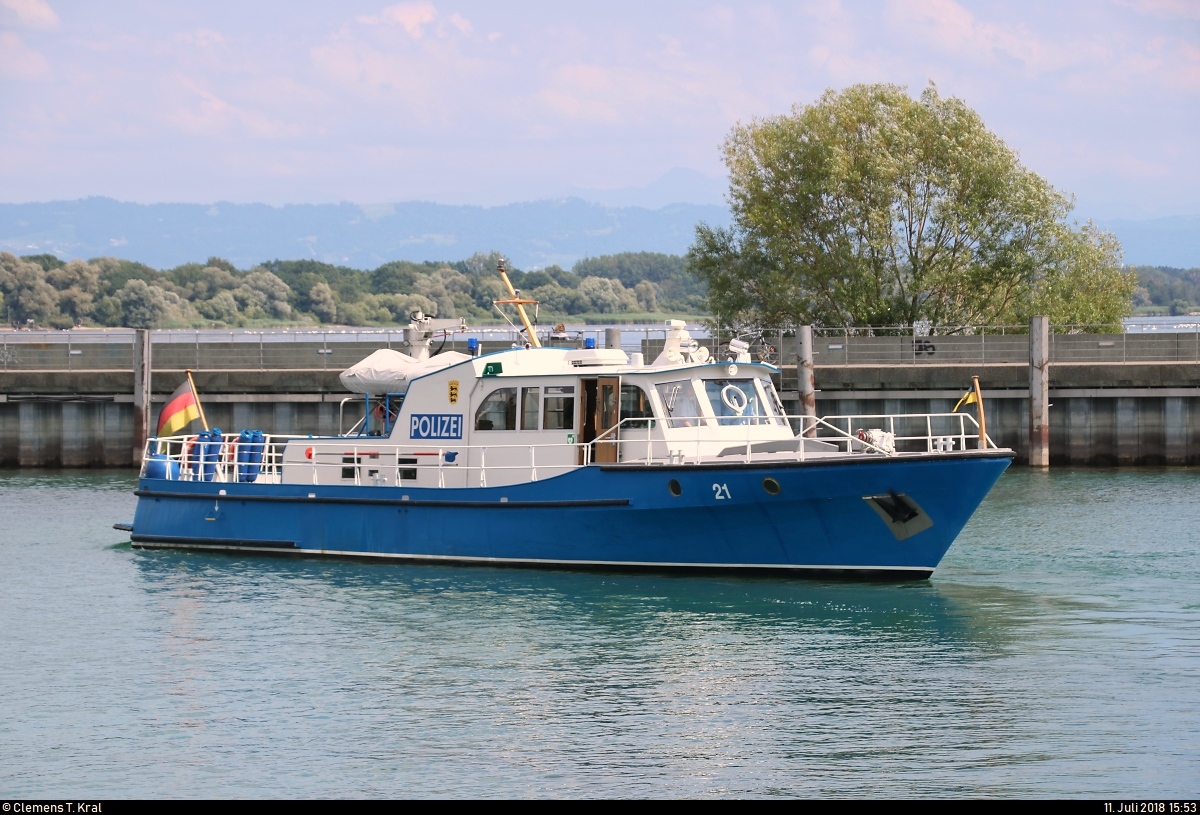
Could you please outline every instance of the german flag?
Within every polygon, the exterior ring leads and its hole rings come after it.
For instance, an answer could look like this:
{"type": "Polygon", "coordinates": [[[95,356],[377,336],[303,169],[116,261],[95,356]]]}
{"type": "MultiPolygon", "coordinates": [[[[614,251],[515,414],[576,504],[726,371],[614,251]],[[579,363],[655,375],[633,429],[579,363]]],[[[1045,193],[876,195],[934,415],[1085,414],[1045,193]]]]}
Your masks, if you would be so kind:
{"type": "Polygon", "coordinates": [[[156,435],[160,437],[174,435],[185,428],[193,421],[201,417],[201,410],[190,379],[184,382],[174,391],[161,411],[156,435]]]}

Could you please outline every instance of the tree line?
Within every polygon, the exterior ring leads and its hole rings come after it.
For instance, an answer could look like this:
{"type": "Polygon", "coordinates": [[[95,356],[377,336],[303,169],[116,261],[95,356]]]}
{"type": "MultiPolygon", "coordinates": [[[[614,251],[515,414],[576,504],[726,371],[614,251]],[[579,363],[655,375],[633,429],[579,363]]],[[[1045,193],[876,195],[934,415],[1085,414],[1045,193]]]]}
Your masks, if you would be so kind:
{"type": "Polygon", "coordinates": [[[1155,314],[1183,315],[1200,310],[1200,268],[1189,268],[1134,266],[1138,279],[1138,285],[1133,294],[1133,304],[1138,313],[1155,314]]]}
{"type": "MultiPolygon", "coordinates": [[[[0,312],[13,327],[68,328],[78,326],[171,327],[226,327],[333,324],[356,326],[405,324],[414,310],[440,317],[461,317],[477,324],[501,319],[491,302],[508,296],[495,270],[500,256],[492,251],[455,262],[391,262],[367,271],[310,260],[273,260],[243,271],[221,257],[161,270],[137,262],[107,257],[66,262],[50,254],[22,256],[0,253],[0,312]]],[[[619,314],[624,319],[653,319],[665,314],[702,314],[705,310],[705,285],[687,272],[684,257],[641,252],[585,258],[568,271],[556,266],[535,270],[509,269],[509,277],[524,296],[539,300],[541,321],[604,319],[619,314]]]]}

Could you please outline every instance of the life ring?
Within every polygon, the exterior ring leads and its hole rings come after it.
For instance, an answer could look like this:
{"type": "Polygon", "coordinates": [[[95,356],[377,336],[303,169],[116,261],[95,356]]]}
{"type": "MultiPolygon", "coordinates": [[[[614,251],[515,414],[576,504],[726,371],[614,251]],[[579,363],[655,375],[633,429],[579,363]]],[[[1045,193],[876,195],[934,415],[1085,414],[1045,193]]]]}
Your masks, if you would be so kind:
{"type": "Polygon", "coordinates": [[[199,440],[199,436],[193,436],[186,439],[183,445],[181,456],[181,469],[191,470],[191,468],[194,449],[196,444],[199,440]]]}
{"type": "Polygon", "coordinates": [[[721,400],[728,408],[734,411],[736,415],[741,416],[748,406],[748,398],[742,389],[731,383],[725,386],[721,391],[721,400]],[[733,394],[737,394],[736,398],[733,394]]]}

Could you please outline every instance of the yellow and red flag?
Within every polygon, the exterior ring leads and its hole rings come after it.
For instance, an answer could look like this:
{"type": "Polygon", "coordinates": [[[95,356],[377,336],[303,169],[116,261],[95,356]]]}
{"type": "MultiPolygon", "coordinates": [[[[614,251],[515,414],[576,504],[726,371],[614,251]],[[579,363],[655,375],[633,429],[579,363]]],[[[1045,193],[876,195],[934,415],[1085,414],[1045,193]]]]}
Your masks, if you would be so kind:
{"type": "Polygon", "coordinates": [[[192,421],[201,418],[202,414],[197,397],[190,379],[183,383],[174,391],[161,411],[156,435],[160,437],[174,435],[188,426],[192,421]]]}

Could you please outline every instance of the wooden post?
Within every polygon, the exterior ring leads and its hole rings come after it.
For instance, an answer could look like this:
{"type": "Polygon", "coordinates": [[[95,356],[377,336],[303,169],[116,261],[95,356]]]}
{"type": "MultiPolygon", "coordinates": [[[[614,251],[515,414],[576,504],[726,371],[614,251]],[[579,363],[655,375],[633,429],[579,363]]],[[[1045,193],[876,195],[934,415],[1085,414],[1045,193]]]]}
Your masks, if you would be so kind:
{"type": "Polygon", "coordinates": [[[979,427],[979,436],[978,445],[979,449],[987,449],[988,445],[986,426],[986,419],[983,399],[979,382],[978,376],[972,376],[973,386],[977,408],[977,412],[979,427]]]}
{"type": "MultiPolygon", "coordinates": [[[[798,343],[799,351],[797,363],[798,387],[800,399],[801,413],[804,417],[816,417],[815,390],[815,377],[812,326],[801,326],[798,330],[798,343]]],[[[815,422],[804,422],[803,435],[810,438],[816,436],[816,427],[815,422]]]]}
{"type": "Polygon", "coordinates": [[[137,329],[134,335],[133,348],[134,396],[133,404],[134,412],[133,464],[140,467],[146,443],[149,436],[152,410],[151,401],[151,342],[149,329],[137,329]]]}
{"type": "Polygon", "coordinates": [[[1029,407],[1030,422],[1029,435],[1029,465],[1035,467],[1049,467],[1050,461],[1049,425],[1048,416],[1049,403],[1048,390],[1049,344],[1048,317],[1036,316],[1031,319],[1029,334],[1029,350],[1030,354],[1029,383],[1030,398],[1029,407]]]}
{"type": "Polygon", "coordinates": [[[207,431],[210,429],[203,409],[199,395],[194,382],[191,369],[187,369],[186,374],[192,393],[202,424],[203,429],[207,431]]]}

